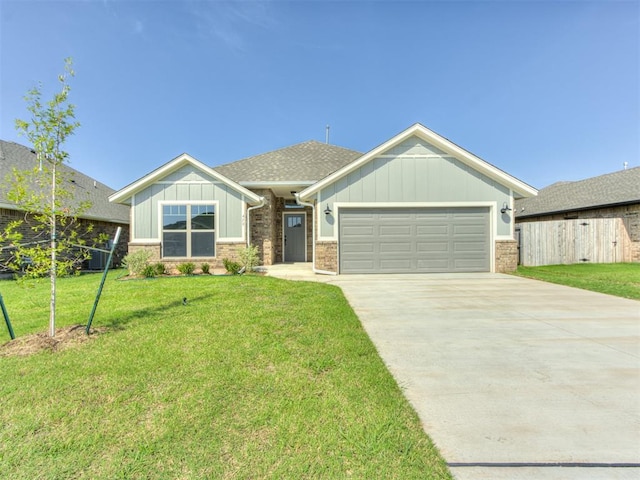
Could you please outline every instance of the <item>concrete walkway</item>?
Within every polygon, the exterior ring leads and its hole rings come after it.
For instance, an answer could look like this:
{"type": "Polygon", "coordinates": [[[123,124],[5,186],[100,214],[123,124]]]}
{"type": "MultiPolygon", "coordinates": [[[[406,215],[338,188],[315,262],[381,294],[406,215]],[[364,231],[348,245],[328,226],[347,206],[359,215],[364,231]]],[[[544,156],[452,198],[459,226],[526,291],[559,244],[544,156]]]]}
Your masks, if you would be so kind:
{"type": "Polygon", "coordinates": [[[425,430],[436,443],[457,479],[640,479],[640,302],[501,274],[368,275],[314,276],[306,263],[290,267],[287,274],[270,269],[269,273],[283,278],[330,282],[341,287],[382,357],[423,422],[425,430]]]}

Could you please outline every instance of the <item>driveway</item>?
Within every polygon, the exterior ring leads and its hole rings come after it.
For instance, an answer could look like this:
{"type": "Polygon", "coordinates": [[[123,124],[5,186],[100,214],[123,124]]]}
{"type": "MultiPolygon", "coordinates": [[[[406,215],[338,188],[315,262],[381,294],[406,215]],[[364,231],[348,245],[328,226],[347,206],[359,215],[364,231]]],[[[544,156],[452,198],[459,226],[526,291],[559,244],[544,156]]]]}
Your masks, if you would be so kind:
{"type": "Polygon", "coordinates": [[[501,274],[446,274],[438,275],[346,275],[322,279],[341,287],[382,357],[458,479],[640,479],[640,302],[501,274]]]}

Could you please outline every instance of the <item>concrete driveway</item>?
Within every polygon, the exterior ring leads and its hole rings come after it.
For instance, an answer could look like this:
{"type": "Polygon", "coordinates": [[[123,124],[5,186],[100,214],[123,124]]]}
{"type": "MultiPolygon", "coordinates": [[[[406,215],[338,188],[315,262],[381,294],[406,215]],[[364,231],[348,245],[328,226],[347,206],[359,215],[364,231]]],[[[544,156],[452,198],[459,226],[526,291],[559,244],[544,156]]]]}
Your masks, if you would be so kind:
{"type": "Polygon", "coordinates": [[[341,287],[382,357],[421,418],[426,432],[433,438],[457,479],[640,479],[640,302],[501,274],[444,274],[440,275],[348,275],[321,279],[341,287]]]}

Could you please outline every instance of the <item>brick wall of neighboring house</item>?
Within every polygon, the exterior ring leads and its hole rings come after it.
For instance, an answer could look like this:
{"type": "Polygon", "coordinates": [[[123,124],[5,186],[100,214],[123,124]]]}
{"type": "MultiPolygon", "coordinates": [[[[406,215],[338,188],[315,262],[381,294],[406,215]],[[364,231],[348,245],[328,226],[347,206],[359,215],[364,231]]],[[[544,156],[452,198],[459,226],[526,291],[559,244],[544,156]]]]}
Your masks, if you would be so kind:
{"type": "Polygon", "coordinates": [[[338,272],[338,262],[337,253],[338,247],[337,242],[324,242],[316,242],[316,255],[315,268],[330,272],[338,272]]]}
{"type": "Polygon", "coordinates": [[[621,218],[628,232],[631,243],[631,261],[636,262],[640,262],[640,203],[635,204],[595,209],[565,212],[549,215],[541,215],[523,218],[516,217],[516,223],[559,220],[576,219],[603,218],[621,218]]]}
{"type": "MultiPolygon", "coordinates": [[[[129,236],[129,226],[127,225],[95,220],[80,219],[79,225],[80,225],[79,231],[84,231],[89,224],[93,225],[93,232],[84,236],[88,244],[90,239],[95,238],[104,233],[112,241],[118,226],[122,228],[120,239],[113,258],[113,264],[116,268],[121,265],[122,260],[127,253],[127,239],[129,236]]],[[[25,220],[25,214],[21,211],[9,209],[0,209],[0,231],[4,231],[10,222],[18,220],[25,220]]],[[[43,234],[37,235],[31,228],[28,222],[30,217],[26,217],[26,220],[19,226],[18,231],[23,234],[23,242],[39,240],[49,240],[43,237],[43,234]]],[[[95,245],[99,248],[109,249],[107,244],[95,245]]],[[[95,264],[92,262],[86,262],[84,268],[95,264]]],[[[3,259],[7,257],[7,253],[0,253],[0,255],[3,259]]],[[[107,255],[96,251],[93,255],[107,255]]],[[[6,247],[6,245],[0,245],[2,247],[6,247]]]]}
{"type": "Polygon", "coordinates": [[[499,240],[495,242],[495,271],[498,273],[509,273],[514,271],[517,269],[518,257],[518,246],[516,240],[499,240]]]}

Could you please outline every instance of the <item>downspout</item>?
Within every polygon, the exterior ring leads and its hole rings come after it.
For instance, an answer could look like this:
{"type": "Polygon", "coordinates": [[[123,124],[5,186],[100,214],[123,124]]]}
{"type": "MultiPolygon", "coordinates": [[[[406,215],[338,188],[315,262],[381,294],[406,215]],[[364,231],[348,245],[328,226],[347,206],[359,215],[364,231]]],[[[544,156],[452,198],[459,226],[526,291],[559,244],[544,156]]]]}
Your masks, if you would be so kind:
{"type": "Polygon", "coordinates": [[[247,243],[247,247],[251,246],[250,220],[250,211],[256,209],[261,208],[265,206],[265,198],[263,197],[259,197],[260,201],[261,202],[257,205],[250,207],[247,208],[246,215],[246,221],[247,243]]]}
{"type": "Polygon", "coordinates": [[[316,250],[316,230],[315,205],[311,203],[305,202],[301,200],[298,193],[294,193],[295,198],[297,203],[302,206],[306,206],[311,207],[312,211],[312,271],[317,274],[330,275],[337,275],[337,272],[332,272],[324,270],[317,269],[315,266],[316,250]]]}

